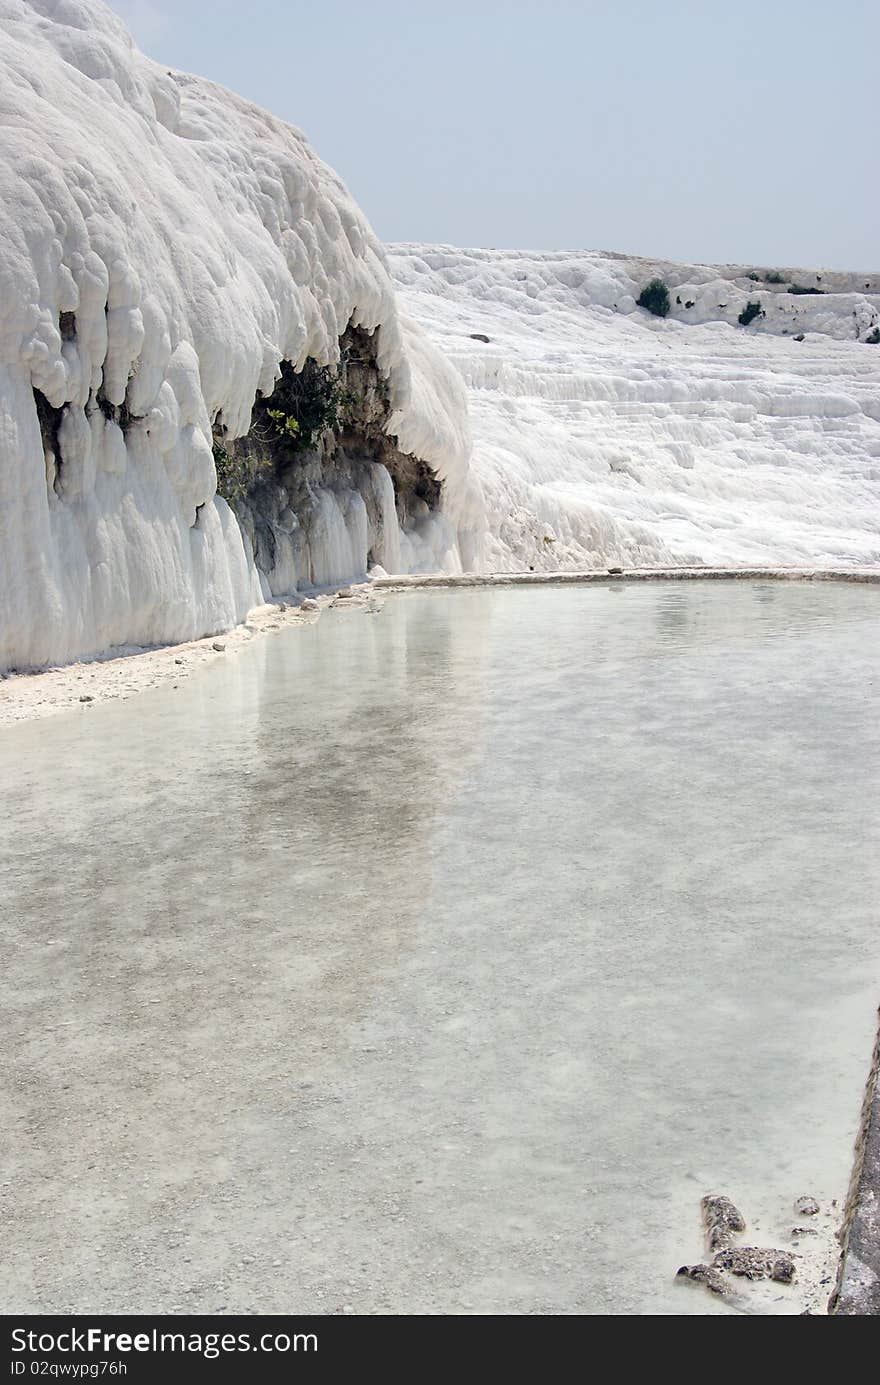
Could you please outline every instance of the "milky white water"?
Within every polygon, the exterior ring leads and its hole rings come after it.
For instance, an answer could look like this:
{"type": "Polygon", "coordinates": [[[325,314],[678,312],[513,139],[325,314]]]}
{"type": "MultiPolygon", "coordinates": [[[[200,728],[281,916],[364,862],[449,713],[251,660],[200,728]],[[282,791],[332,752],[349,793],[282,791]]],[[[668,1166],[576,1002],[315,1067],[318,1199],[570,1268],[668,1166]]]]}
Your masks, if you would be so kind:
{"type": "MultiPolygon", "coordinates": [[[[843,1197],[880,990],[877,676],[880,594],[871,587],[746,582],[412,593],[388,598],[379,614],[334,609],[313,626],[278,633],[179,685],[3,731],[1,1034],[4,1062],[4,1311],[695,1313],[731,1311],[672,1272],[702,1254],[697,1200],[709,1190],[731,1194],[750,1221],[749,1241],[787,1246],[795,1196],[843,1197]]],[[[773,1286],[756,1311],[800,1312],[799,1290],[773,1286]]]]}

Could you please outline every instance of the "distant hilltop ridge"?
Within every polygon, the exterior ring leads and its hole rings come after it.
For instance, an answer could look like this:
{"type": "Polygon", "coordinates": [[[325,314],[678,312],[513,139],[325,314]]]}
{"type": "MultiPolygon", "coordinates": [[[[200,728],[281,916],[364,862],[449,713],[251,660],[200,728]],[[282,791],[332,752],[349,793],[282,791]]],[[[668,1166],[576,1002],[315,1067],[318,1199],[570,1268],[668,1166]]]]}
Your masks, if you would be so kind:
{"type": "MultiPolygon", "coordinates": [[[[632,256],[610,251],[560,251],[538,252],[498,249],[463,249],[440,245],[427,247],[426,263],[441,272],[449,256],[461,274],[464,263],[477,295],[491,265],[501,269],[515,283],[529,283],[532,301],[576,304],[630,314],[637,311],[639,297],[652,281],[661,280],[669,294],[668,312],[663,316],[689,325],[715,321],[737,326],[749,303],[759,302],[759,309],[746,326],[784,336],[813,330],[842,340],[866,340],[880,324],[880,272],[848,272],[771,266],[694,264],[632,256]]],[[[391,246],[391,253],[419,253],[418,245],[391,246]]]]}

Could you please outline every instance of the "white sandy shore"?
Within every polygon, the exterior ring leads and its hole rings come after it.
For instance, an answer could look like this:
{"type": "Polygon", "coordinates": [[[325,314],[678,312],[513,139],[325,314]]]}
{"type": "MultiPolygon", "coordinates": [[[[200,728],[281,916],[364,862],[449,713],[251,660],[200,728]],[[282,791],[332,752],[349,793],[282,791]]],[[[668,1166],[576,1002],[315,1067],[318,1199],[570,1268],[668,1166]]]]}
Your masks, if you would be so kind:
{"type": "MultiPolygon", "coordinates": [[[[281,601],[251,611],[246,622],[225,633],[179,645],[143,648],[135,646],[121,646],[93,659],[41,671],[13,673],[0,681],[0,727],[79,708],[85,713],[101,701],[125,698],[168,682],[176,683],[208,662],[239,652],[255,637],[315,621],[325,607],[340,599],[339,591],[312,596],[315,606],[281,601]]],[[[380,577],[367,583],[342,589],[359,605],[369,600],[371,592],[388,592],[420,588],[466,588],[487,586],[583,584],[622,581],[693,580],[834,580],[880,584],[880,567],[829,569],[775,568],[731,569],[692,567],[667,569],[593,570],[585,572],[533,573],[449,576],[439,575],[380,577]]]]}

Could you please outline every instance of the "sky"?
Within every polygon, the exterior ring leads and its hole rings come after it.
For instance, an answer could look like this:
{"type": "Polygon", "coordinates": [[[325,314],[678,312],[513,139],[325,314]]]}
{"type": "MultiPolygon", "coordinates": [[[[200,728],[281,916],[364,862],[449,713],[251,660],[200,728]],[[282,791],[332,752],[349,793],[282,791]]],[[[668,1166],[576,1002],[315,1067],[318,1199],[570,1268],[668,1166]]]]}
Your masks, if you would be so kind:
{"type": "Polygon", "coordinates": [[[880,0],[451,0],[141,0],[111,0],[144,51],[169,66],[199,73],[237,91],[304,130],[323,159],[341,175],[382,239],[530,249],[602,249],[684,261],[880,270],[880,159],[878,155],[880,0]]]}

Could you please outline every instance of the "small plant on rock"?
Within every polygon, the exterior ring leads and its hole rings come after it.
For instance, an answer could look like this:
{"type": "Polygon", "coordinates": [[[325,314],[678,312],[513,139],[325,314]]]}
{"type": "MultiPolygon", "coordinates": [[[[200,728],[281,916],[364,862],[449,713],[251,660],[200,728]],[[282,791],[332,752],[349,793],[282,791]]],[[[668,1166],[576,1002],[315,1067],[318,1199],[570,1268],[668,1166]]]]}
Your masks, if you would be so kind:
{"type": "Polygon", "coordinates": [[[865,337],[865,342],[868,344],[880,344],[880,326],[875,326],[871,332],[865,337]]]}
{"type": "Polygon", "coordinates": [[[654,315],[661,317],[666,317],[670,309],[670,297],[668,289],[663,279],[655,278],[650,281],[642,290],[637,301],[638,306],[643,307],[654,315]]]}
{"type": "Polygon", "coordinates": [[[296,418],[278,409],[267,409],[267,415],[274,423],[276,432],[281,436],[295,443],[299,441],[300,425],[296,418]]]}
{"type": "Polygon", "coordinates": [[[271,461],[267,458],[256,462],[245,455],[238,457],[230,453],[223,444],[215,439],[212,449],[217,477],[217,493],[231,505],[236,501],[243,499],[258,476],[271,470],[271,461]]]}
{"type": "Polygon", "coordinates": [[[757,318],[763,318],[765,314],[762,308],[760,300],[749,300],[746,306],[741,312],[738,317],[738,322],[743,326],[748,326],[751,322],[757,318]]]}

